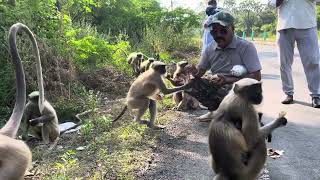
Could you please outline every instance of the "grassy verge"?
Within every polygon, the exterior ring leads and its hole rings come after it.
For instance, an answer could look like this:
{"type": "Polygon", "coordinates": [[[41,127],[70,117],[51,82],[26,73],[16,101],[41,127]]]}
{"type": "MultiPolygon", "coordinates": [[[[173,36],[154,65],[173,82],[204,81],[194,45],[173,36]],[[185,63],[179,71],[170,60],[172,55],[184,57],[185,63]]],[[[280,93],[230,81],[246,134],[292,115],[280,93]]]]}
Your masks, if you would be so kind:
{"type": "MultiPolygon", "coordinates": [[[[112,123],[112,118],[110,113],[98,113],[85,120],[86,121],[79,133],[66,134],[61,137],[58,144],[54,150],[50,151],[46,145],[38,145],[32,148],[33,156],[33,168],[31,171],[32,175],[31,179],[65,180],[74,179],[135,179],[136,175],[144,171],[148,166],[152,153],[152,149],[156,144],[160,131],[152,130],[144,125],[140,125],[132,121],[132,117],[127,114],[116,123],[112,123]]],[[[156,123],[164,125],[170,121],[161,115],[168,109],[173,107],[171,99],[168,95],[164,100],[160,102],[158,107],[159,113],[156,123]]],[[[110,106],[113,112],[120,112],[120,106],[110,106]]],[[[146,115],[146,119],[150,115],[146,115]]],[[[113,113],[114,116],[118,113],[113,113]]]]}

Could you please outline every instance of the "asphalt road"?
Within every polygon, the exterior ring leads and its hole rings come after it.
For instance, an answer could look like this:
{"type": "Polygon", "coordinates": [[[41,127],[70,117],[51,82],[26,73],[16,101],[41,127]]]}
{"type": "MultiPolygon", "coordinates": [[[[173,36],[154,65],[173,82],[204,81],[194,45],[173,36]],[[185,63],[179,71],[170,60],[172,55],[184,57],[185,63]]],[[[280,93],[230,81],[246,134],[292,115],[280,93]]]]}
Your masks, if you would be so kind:
{"type": "Polygon", "coordinates": [[[269,121],[277,117],[277,113],[282,110],[286,111],[289,122],[287,126],[275,131],[273,141],[268,146],[275,149],[284,150],[284,155],[280,158],[275,160],[268,158],[267,167],[270,172],[270,176],[272,180],[320,180],[320,109],[312,108],[310,104],[311,102],[304,72],[298,52],[295,52],[293,68],[293,76],[295,88],[295,103],[290,105],[282,105],[280,102],[284,96],[282,92],[279,68],[279,62],[277,57],[276,46],[268,45],[256,45],[262,65],[263,82],[264,94],[265,98],[263,103],[260,108],[265,116],[264,121],[269,121]]]}
{"type": "MultiPolygon", "coordinates": [[[[295,85],[295,103],[290,105],[282,105],[280,102],[284,96],[281,89],[281,82],[279,73],[279,65],[276,46],[268,45],[260,45],[256,44],[257,48],[262,65],[264,102],[257,108],[264,113],[263,121],[268,122],[276,118],[280,111],[286,111],[288,122],[287,126],[276,130],[273,134],[273,138],[272,143],[268,143],[268,147],[278,150],[283,150],[284,154],[279,159],[275,159],[268,158],[266,166],[268,172],[263,174],[268,178],[261,178],[258,180],[320,180],[320,109],[315,109],[310,106],[311,99],[307,87],[306,81],[298,53],[295,54],[295,59],[293,67],[293,73],[295,85]]],[[[158,145],[154,150],[154,157],[148,168],[139,177],[139,179],[181,179],[208,180],[213,178],[213,172],[210,166],[207,140],[208,136],[207,128],[209,124],[197,122],[194,117],[204,113],[199,111],[184,113],[186,112],[173,112],[166,112],[164,116],[175,120],[165,129],[161,136],[158,145]]]]}

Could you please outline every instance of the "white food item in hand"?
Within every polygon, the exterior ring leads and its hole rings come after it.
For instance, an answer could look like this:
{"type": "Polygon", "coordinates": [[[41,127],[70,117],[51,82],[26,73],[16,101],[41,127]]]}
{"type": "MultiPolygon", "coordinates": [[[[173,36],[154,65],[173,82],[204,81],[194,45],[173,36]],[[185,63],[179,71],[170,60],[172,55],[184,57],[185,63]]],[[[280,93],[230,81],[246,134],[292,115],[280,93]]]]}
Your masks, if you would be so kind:
{"type": "Polygon", "coordinates": [[[244,66],[240,65],[235,65],[231,70],[231,75],[238,77],[239,77],[243,76],[247,74],[247,70],[244,66]]]}

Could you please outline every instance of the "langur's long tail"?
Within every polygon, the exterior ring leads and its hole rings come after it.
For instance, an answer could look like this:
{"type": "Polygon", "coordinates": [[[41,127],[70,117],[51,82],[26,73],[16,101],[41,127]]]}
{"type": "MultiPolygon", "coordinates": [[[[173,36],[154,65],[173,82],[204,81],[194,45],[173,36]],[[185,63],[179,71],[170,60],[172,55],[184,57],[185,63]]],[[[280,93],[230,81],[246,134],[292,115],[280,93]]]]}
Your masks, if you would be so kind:
{"type": "Polygon", "coordinates": [[[10,52],[12,57],[12,61],[14,66],[16,78],[16,101],[13,112],[9,120],[5,125],[2,129],[1,127],[0,134],[2,134],[8,136],[12,138],[15,138],[22,118],[25,107],[26,99],[26,89],[25,76],[22,63],[21,64],[21,59],[17,50],[16,39],[16,34],[20,31],[22,30],[27,33],[32,41],[34,42],[34,38],[32,33],[27,26],[24,25],[20,23],[17,23],[12,26],[11,27],[9,31],[9,42],[10,52]]]}
{"type": "Polygon", "coordinates": [[[116,118],[111,122],[116,122],[117,120],[121,118],[128,108],[128,106],[126,105],[121,112],[117,117],[118,118],[116,118]]]}

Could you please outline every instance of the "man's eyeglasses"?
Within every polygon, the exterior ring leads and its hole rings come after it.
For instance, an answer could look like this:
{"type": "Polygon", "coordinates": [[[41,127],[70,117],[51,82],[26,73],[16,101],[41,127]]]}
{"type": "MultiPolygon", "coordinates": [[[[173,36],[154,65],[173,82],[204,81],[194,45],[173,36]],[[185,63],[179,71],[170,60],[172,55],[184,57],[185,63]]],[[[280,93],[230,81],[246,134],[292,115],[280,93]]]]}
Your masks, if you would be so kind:
{"type": "Polygon", "coordinates": [[[221,27],[214,26],[210,26],[210,33],[212,34],[216,34],[218,33],[222,35],[226,35],[228,32],[230,28],[229,26],[219,26],[221,27]]]}

